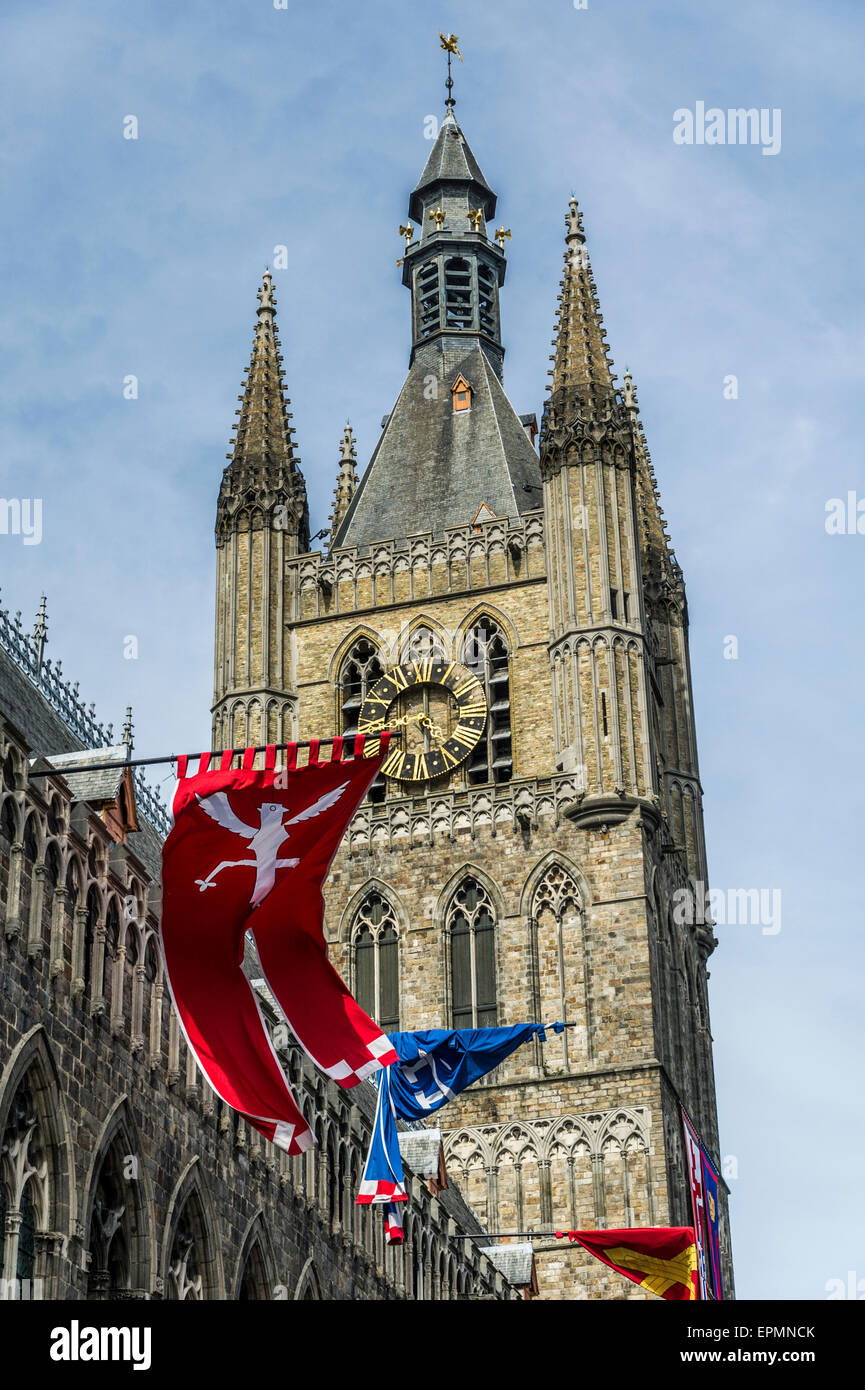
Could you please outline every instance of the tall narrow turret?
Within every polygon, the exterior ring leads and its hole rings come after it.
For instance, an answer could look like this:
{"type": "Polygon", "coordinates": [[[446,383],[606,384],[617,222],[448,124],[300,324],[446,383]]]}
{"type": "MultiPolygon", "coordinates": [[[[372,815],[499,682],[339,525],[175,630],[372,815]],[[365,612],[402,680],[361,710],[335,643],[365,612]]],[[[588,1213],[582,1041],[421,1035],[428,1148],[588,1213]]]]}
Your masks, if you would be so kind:
{"type": "Polygon", "coordinates": [[[246,374],[229,466],[225,469],[218,501],[216,528],[217,564],[215,680],[213,715],[214,747],[240,746],[245,743],[285,742],[293,736],[295,703],[290,650],[285,637],[283,607],[283,578],[286,559],[309,549],[309,519],[305,483],[295,451],[275,321],[276,302],[270,271],[266,271],[258,294],[259,304],[250,365],[246,374]]]}
{"type": "Polygon", "coordinates": [[[658,800],[646,688],[645,632],[635,484],[634,444],[628,411],[616,390],[578,204],[572,198],[566,218],[565,270],[561,285],[550,397],[545,408],[540,457],[543,479],[550,581],[550,656],[553,685],[557,764],[563,771],[578,771],[584,788],[579,817],[587,823],[621,820],[638,801],[657,806],[658,800]]]}

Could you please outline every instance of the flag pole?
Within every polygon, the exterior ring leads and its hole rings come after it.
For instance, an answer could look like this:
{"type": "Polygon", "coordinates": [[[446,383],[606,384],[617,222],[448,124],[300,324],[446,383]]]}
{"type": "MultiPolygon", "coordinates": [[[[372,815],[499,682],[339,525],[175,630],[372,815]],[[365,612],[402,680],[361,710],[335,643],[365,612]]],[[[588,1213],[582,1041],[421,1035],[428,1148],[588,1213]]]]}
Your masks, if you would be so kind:
{"type": "MultiPolygon", "coordinates": [[[[159,765],[174,764],[183,753],[164,756],[110,761],[100,763],[64,764],[59,766],[29,771],[29,777],[63,776],[84,771],[90,772],[159,765]]],[[[272,746],[277,751],[283,751],[288,748],[308,749],[316,744],[332,744],[339,736],[328,736],[322,739],[301,741],[271,745],[256,745],[252,752],[262,753],[272,746]]],[[[199,758],[204,754],[200,751],[185,755],[190,763],[199,758]]],[[[243,754],[248,749],[242,747],[231,749],[232,758],[243,754]]],[[[209,757],[220,759],[227,750],[212,750],[209,757]]],[[[353,745],[357,736],[348,735],[346,739],[346,745],[353,745]]],[[[50,755],[37,755],[46,761],[50,761],[50,755]]],[[[382,730],[371,737],[380,737],[386,731],[382,730]]],[[[87,750],[80,750],[83,756],[87,750]]]]}

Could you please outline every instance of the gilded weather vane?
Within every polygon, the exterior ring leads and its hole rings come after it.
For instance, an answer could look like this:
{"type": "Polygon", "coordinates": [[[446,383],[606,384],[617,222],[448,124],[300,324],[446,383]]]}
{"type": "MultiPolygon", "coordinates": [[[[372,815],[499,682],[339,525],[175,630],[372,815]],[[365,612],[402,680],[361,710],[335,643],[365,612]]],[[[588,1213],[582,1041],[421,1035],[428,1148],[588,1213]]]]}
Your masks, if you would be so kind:
{"type": "Polygon", "coordinates": [[[446,85],[448,93],[446,100],[446,106],[451,112],[456,102],[452,95],[453,83],[451,69],[451,61],[452,55],[456,55],[463,63],[463,58],[458,46],[458,37],[452,34],[446,36],[440,32],[440,46],[447,53],[448,73],[446,85]]]}

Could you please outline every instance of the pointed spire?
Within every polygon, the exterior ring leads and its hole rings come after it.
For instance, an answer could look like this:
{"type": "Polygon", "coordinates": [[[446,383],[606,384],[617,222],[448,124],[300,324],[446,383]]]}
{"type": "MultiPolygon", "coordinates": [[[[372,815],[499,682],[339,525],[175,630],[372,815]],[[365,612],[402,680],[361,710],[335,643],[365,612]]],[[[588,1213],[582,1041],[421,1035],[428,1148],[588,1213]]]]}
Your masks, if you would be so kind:
{"type": "Polygon", "coordinates": [[[270,271],[266,270],[257,295],[259,303],[252,353],[241,401],[231,459],[234,468],[256,471],[274,469],[295,472],[299,461],[295,456],[290,421],[292,417],[286,399],[279,339],[275,324],[276,299],[270,271]]]}
{"type": "Polygon", "coordinates": [[[42,594],[32,636],[32,646],[34,655],[36,675],[40,673],[43,665],[45,645],[48,639],[47,634],[47,597],[42,594]]]}
{"type": "Polygon", "coordinates": [[[458,124],[452,110],[448,111],[441,124],[435,141],[417,185],[411,195],[409,205],[409,216],[422,225],[422,231],[426,232],[424,213],[445,185],[450,193],[456,193],[456,186],[466,190],[469,200],[466,206],[466,218],[469,204],[480,207],[488,221],[494,217],[496,208],[496,197],[486,180],[464,134],[458,124]]]}
{"type": "Polygon", "coordinates": [[[238,504],[253,492],[256,503],[266,509],[285,503],[297,523],[301,551],[308,545],[308,511],[305,486],[292,435],[290,402],[286,396],[280,342],[275,323],[277,303],[270,271],[266,269],[257,295],[259,302],[250,364],[246,372],[232,447],[220,494],[220,508],[233,514],[238,504]]]}
{"type": "Polygon", "coordinates": [[[571,197],[566,218],[565,270],[561,285],[556,336],[553,341],[554,348],[551,390],[551,405],[557,414],[562,406],[567,411],[578,401],[583,415],[604,414],[615,399],[615,388],[596,288],[589,261],[581,213],[576,199],[571,197]]]}
{"type": "Polygon", "coordinates": [[[333,509],[330,519],[332,523],[329,544],[333,546],[340,527],[346,515],[358,485],[358,479],[356,471],[356,441],[349,422],[347,422],[341,444],[341,454],[336,487],[334,491],[334,500],[333,509]]]}
{"type": "Polygon", "coordinates": [[[639,412],[637,389],[630,371],[625,371],[622,398],[629,417],[634,446],[635,466],[635,485],[640,545],[644,577],[657,582],[664,580],[675,582],[682,577],[671,544],[663,511],[656,477],[639,412]]]}

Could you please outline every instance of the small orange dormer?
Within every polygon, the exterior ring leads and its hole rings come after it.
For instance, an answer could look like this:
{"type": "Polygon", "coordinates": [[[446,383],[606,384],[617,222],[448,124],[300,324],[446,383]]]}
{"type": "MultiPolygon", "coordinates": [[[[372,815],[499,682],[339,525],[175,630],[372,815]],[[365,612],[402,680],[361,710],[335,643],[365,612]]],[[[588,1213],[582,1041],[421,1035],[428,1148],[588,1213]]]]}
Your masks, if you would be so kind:
{"type": "Polygon", "coordinates": [[[453,409],[455,413],[471,409],[471,388],[469,384],[462,375],[459,375],[451,388],[453,401],[453,409]]]}

